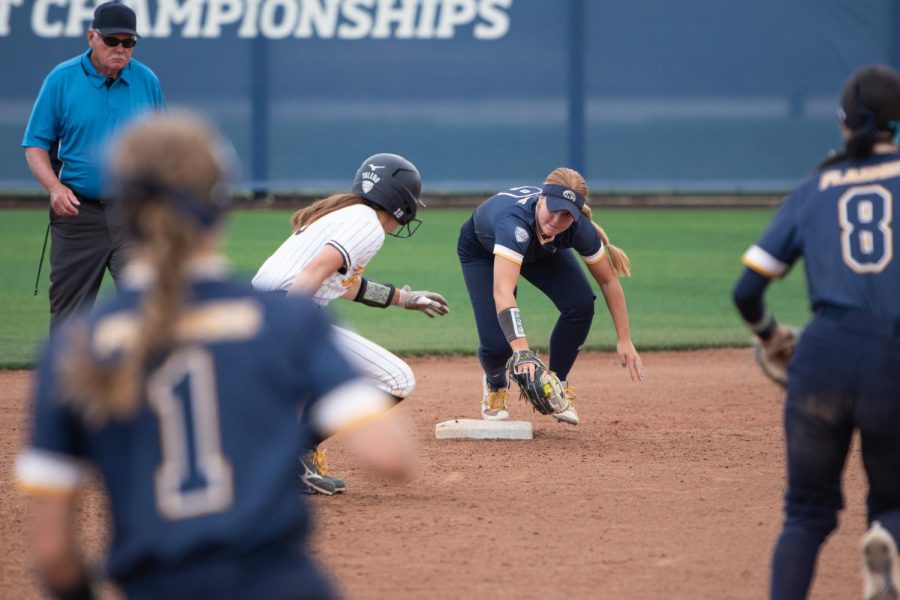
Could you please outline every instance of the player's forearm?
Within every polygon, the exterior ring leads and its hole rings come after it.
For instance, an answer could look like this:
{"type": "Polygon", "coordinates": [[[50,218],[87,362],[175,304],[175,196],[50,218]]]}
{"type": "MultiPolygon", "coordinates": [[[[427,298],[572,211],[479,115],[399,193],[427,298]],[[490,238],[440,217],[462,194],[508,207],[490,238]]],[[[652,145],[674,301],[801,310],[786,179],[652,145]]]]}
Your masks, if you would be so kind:
{"type": "Polygon", "coordinates": [[[340,297],[352,301],[357,297],[362,283],[362,279],[361,277],[354,280],[352,284],[347,287],[345,293],[340,297]]]}
{"type": "Polygon", "coordinates": [[[767,308],[764,301],[764,293],[771,280],[746,267],[733,290],[733,300],[741,316],[749,328],[764,341],[771,338],[778,325],[771,313],[767,308]]]}
{"type": "Polygon", "coordinates": [[[618,341],[630,341],[631,338],[627,312],[626,300],[620,282],[618,278],[614,278],[600,285],[600,286],[608,311],[612,319],[616,333],[618,341]]]}
{"type": "Polygon", "coordinates": [[[54,597],[85,597],[77,595],[88,588],[87,570],[76,548],[72,521],[74,508],[70,498],[48,497],[37,497],[33,499],[32,512],[34,557],[37,569],[44,584],[54,597]]]}
{"type": "Polygon", "coordinates": [[[46,150],[36,147],[29,147],[25,149],[26,161],[31,171],[35,177],[49,194],[51,194],[62,185],[53,170],[49,154],[46,150]]]}
{"type": "Polygon", "coordinates": [[[499,290],[495,288],[494,293],[495,308],[498,313],[504,310],[517,307],[517,302],[515,296],[511,291],[499,290]]]}

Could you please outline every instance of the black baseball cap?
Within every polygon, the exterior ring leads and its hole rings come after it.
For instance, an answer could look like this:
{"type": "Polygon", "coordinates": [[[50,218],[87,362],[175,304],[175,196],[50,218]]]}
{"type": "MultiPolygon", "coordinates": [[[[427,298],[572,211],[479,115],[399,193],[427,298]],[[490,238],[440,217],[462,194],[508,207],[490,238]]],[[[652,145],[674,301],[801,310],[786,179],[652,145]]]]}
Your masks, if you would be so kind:
{"type": "Polygon", "coordinates": [[[585,202],[584,196],[567,186],[545,183],[542,188],[541,194],[545,197],[546,206],[548,210],[552,212],[565,211],[569,212],[575,220],[578,220],[585,202]]]}
{"type": "Polygon", "coordinates": [[[133,10],[129,7],[119,2],[113,1],[109,1],[97,6],[95,10],[91,28],[99,31],[102,35],[127,34],[140,37],[136,31],[136,16],[133,10]]]}

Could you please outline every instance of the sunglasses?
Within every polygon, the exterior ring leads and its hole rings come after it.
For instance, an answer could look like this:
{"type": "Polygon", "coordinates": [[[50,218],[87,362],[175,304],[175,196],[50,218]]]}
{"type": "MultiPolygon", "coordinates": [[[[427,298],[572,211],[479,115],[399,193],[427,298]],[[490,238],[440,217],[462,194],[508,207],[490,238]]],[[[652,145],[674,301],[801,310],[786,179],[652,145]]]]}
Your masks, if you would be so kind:
{"type": "Polygon", "coordinates": [[[111,36],[107,36],[97,33],[104,43],[104,44],[110,47],[115,47],[121,44],[124,48],[129,49],[134,47],[137,43],[137,39],[134,38],[120,39],[111,36]]]}

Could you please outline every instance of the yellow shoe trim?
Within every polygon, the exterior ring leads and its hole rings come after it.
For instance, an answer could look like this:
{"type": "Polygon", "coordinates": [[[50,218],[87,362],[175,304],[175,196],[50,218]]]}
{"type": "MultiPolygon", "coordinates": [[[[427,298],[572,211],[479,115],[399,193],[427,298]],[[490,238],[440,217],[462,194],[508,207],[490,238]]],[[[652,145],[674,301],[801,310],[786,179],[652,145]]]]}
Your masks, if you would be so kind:
{"type": "Polygon", "coordinates": [[[570,387],[565,387],[564,392],[568,400],[568,407],[574,409],[574,400],[577,396],[574,390],[570,387]]]}
{"type": "Polygon", "coordinates": [[[487,402],[489,409],[493,411],[506,410],[507,408],[508,390],[503,389],[496,391],[492,391],[488,393],[487,402]]]}
{"type": "Polygon", "coordinates": [[[326,476],[328,472],[328,463],[325,454],[324,450],[316,449],[312,455],[312,460],[319,472],[322,476],[326,476]]]}

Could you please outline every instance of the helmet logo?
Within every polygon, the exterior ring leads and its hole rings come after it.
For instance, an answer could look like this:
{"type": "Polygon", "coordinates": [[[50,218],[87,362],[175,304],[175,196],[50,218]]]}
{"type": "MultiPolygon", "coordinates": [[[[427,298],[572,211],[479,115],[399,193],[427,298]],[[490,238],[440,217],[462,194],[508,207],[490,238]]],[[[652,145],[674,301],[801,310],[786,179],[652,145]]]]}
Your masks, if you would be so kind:
{"type": "Polygon", "coordinates": [[[368,193],[373,189],[374,185],[373,181],[368,180],[364,180],[361,184],[362,189],[364,193],[368,193]]]}
{"type": "Polygon", "coordinates": [[[394,211],[394,216],[398,219],[402,218],[404,215],[404,210],[401,208],[399,208],[394,211]]]}
{"type": "Polygon", "coordinates": [[[576,196],[574,192],[570,190],[567,190],[563,192],[563,197],[573,202],[576,202],[576,196]]]}
{"type": "Polygon", "coordinates": [[[368,165],[371,171],[377,171],[375,170],[380,169],[384,168],[384,165],[380,166],[370,163],[368,165]]]}

